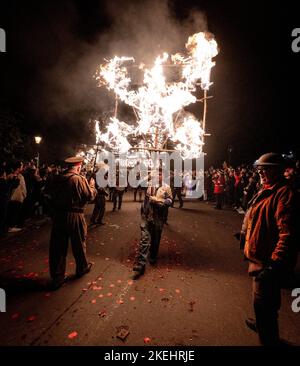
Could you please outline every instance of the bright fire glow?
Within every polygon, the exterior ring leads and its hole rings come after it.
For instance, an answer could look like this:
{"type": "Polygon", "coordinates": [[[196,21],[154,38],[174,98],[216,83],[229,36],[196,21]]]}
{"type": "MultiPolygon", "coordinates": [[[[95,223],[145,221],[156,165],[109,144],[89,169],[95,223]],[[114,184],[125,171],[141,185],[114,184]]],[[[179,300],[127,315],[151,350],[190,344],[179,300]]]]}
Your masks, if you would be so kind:
{"type": "Polygon", "coordinates": [[[143,85],[135,90],[131,88],[131,80],[128,70],[128,66],[134,66],[134,59],[130,57],[115,57],[100,67],[97,78],[100,86],[104,85],[115,93],[118,98],[134,109],[137,121],[133,126],[120,121],[115,117],[110,119],[105,132],[102,134],[96,122],[96,137],[97,143],[102,142],[115,151],[123,153],[136,146],[132,146],[129,141],[128,136],[143,136],[143,141],[138,142],[138,146],[159,149],[163,149],[167,139],[174,142],[177,150],[179,150],[183,158],[193,158],[198,156],[202,151],[204,132],[201,127],[201,123],[192,115],[181,119],[179,124],[177,118],[184,107],[196,102],[196,98],[193,94],[196,89],[196,85],[200,83],[202,90],[208,90],[211,84],[210,79],[211,68],[216,64],[211,59],[218,54],[218,47],[216,41],[207,33],[200,32],[190,37],[186,45],[188,56],[177,54],[171,57],[166,53],[157,57],[152,68],[148,69],[143,65],[139,66],[144,72],[143,85]],[[177,82],[167,83],[164,74],[164,65],[171,65],[182,66],[182,73],[181,80],[177,82]]]}
{"type": "Polygon", "coordinates": [[[184,118],[181,126],[177,128],[173,140],[178,142],[176,146],[176,150],[179,151],[183,159],[193,157],[199,156],[199,151],[202,151],[203,141],[203,136],[204,132],[199,123],[192,114],[184,118]]]}

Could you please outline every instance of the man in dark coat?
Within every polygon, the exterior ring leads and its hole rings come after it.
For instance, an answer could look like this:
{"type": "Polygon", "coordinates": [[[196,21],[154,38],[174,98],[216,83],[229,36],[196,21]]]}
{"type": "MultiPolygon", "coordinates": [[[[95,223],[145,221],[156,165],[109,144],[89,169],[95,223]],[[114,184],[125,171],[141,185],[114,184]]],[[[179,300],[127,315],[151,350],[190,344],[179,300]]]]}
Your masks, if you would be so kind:
{"type": "Polygon", "coordinates": [[[81,168],[83,160],[81,157],[73,157],[66,160],[68,167],[64,174],[55,176],[50,189],[50,193],[52,201],[53,223],[50,242],[49,257],[50,275],[52,279],[52,289],[58,289],[63,283],[65,278],[66,260],[68,248],[68,241],[71,240],[72,249],[76,264],[76,274],[78,278],[91,270],[91,263],[88,263],[86,257],[86,245],[87,227],[84,215],[84,209],[87,203],[95,198],[96,192],[94,179],[91,179],[89,184],[86,178],[80,175],[81,168]]]}

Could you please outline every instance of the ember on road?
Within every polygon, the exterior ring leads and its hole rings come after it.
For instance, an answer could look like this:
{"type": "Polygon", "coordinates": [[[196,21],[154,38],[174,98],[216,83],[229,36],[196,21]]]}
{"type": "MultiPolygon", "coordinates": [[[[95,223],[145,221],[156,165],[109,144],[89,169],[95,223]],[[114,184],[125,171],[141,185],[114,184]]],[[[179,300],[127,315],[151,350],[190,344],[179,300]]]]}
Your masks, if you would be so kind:
{"type": "MultiPolygon", "coordinates": [[[[245,318],[252,313],[250,283],[247,273],[247,267],[238,243],[233,235],[240,229],[241,215],[229,209],[221,211],[214,210],[212,204],[201,201],[186,201],[183,209],[170,208],[169,223],[164,230],[157,265],[147,267],[145,274],[138,282],[130,280],[136,246],[139,239],[139,203],[132,202],[133,192],[127,192],[122,209],[116,212],[111,211],[112,204],[108,202],[106,217],[107,225],[90,228],[88,233],[87,256],[94,263],[90,273],[78,280],[70,280],[56,292],[49,292],[43,288],[49,277],[47,264],[50,222],[46,221],[39,227],[32,226],[27,232],[1,242],[0,256],[1,264],[1,280],[7,291],[7,313],[1,313],[1,325],[0,333],[1,345],[61,345],[142,346],[146,344],[168,346],[203,346],[207,345],[238,346],[258,346],[257,336],[245,327],[245,318]]],[[[291,311],[292,298],[289,290],[284,290],[283,307],[280,313],[280,321],[285,339],[300,343],[299,326],[299,315],[291,311]]],[[[73,259],[69,249],[67,272],[71,277],[75,270],[73,259]]],[[[88,209],[88,218],[91,213],[91,204],[88,209]]]]}

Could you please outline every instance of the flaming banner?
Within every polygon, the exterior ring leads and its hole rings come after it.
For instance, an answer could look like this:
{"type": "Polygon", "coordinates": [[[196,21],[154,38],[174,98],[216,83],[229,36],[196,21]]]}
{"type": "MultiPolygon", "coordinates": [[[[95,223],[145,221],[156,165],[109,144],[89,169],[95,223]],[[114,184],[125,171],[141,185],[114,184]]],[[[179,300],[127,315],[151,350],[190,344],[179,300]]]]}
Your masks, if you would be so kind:
{"type": "Polygon", "coordinates": [[[204,109],[205,113],[202,123],[192,114],[184,111],[184,107],[198,101],[194,94],[199,84],[204,93],[204,102],[206,103],[206,92],[212,84],[210,80],[211,69],[215,64],[212,60],[218,53],[217,43],[211,34],[201,32],[190,36],[186,45],[187,55],[176,54],[170,56],[166,53],[157,57],[152,68],[147,69],[145,65],[138,66],[143,72],[143,84],[137,89],[133,89],[129,69],[136,65],[133,57],[115,57],[100,67],[96,75],[99,86],[104,86],[115,93],[116,98],[133,108],[136,119],[134,123],[130,124],[118,120],[116,111],[115,116],[111,117],[105,132],[100,131],[99,125],[96,120],[96,140],[113,151],[123,154],[130,150],[151,151],[169,151],[165,149],[167,141],[172,141],[174,147],[184,159],[196,158],[201,154],[204,143],[206,104],[204,109]],[[167,83],[164,73],[164,66],[177,66],[181,66],[181,76],[178,82],[167,83]]]}

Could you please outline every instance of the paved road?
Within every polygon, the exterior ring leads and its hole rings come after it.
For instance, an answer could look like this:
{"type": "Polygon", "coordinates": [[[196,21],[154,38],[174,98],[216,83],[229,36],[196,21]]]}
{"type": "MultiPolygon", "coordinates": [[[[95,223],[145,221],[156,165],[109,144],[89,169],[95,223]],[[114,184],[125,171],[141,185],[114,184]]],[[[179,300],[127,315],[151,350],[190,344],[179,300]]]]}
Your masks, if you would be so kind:
{"type": "MultiPolygon", "coordinates": [[[[251,281],[247,275],[247,266],[233,234],[239,230],[242,218],[239,214],[230,210],[216,211],[212,205],[201,202],[186,202],[183,209],[170,209],[169,225],[164,228],[158,264],[154,267],[148,265],[144,276],[138,281],[130,281],[131,270],[139,235],[139,204],[132,202],[132,193],[127,193],[121,212],[111,212],[111,203],[107,203],[106,226],[90,228],[88,238],[88,257],[94,262],[93,271],[78,280],[71,280],[56,292],[47,292],[42,285],[48,280],[48,246],[50,227],[49,223],[37,228],[32,227],[29,231],[8,241],[0,242],[0,268],[2,285],[7,287],[7,313],[0,313],[0,345],[68,345],[137,346],[146,344],[167,346],[172,345],[196,346],[200,345],[245,346],[258,345],[257,336],[244,326],[244,318],[252,314],[251,297],[251,281]],[[120,332],[128,336],[123,340],[119,338],[120,332]]],[[[300,345],[300,313],[293,313],[291,309],[292,298],[289,290],[284,290],[280,320],[282,338],[300,345]]],[[[68,261],[68,274],[75,273],[74,259],[69,252],[68,261]]],[[[88,207],[88,216],[92,210],[88,207]]]]}

